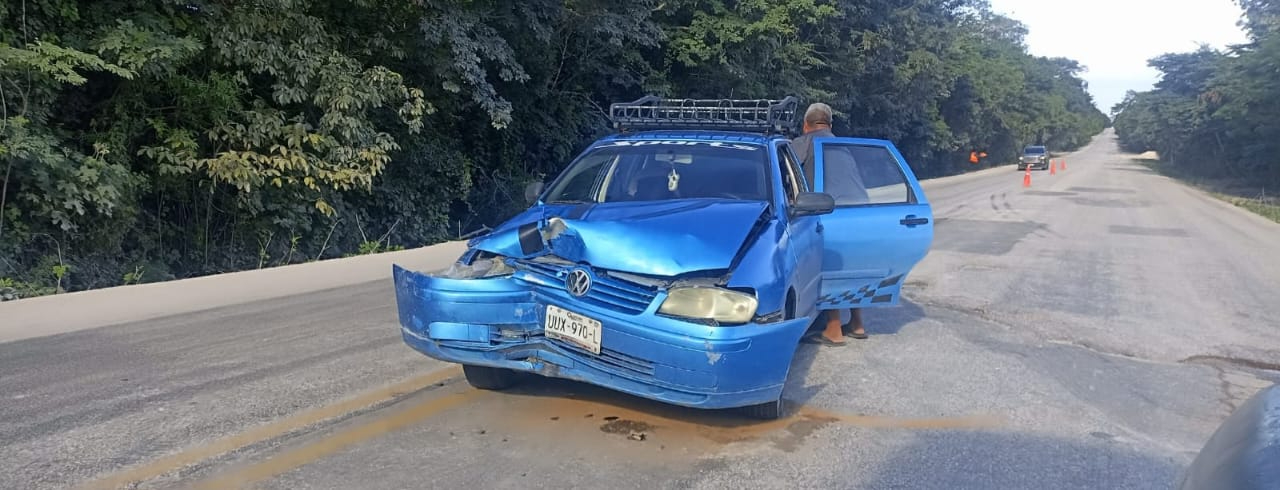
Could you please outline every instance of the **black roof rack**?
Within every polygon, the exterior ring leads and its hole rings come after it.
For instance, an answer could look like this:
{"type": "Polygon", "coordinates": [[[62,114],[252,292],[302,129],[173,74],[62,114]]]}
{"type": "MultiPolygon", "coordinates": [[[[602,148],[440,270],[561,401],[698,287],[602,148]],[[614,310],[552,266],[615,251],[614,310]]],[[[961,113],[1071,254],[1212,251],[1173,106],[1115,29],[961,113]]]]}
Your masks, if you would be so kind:
{"type": "Polygon", "coordinates": [[[719,99],[665,99],[655,96],[647,96],[632,102],[615,103],[610,106],[610,119],[615,129],[622,131],[651,129],[662,130],[682,129],[687,130],[726,130],[767,133],[783,133],[794,131],[799,99],[791,95],[780,100],[757,99],[753,100],[719,99]]]}

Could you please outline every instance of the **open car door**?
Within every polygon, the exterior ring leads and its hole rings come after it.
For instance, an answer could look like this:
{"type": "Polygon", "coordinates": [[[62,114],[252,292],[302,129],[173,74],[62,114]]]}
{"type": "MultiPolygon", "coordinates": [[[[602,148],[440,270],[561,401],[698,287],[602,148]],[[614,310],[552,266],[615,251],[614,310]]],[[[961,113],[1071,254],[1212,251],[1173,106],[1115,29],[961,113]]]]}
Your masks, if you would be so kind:
{"type": "Polygon", "coordinates": [[[814,138],[815,176],[815,191],[829,193],[835,198],[836,208],[832,214],[821,216],[824,244],[821,291],[817,308],[824,310],[864,307],[892,306],[899,303],[900,289],[907,275],[929,251],[933,236],[933,215],[929,204],[918,181],[902,156],[891,142],[869,138],[814,138]]]}

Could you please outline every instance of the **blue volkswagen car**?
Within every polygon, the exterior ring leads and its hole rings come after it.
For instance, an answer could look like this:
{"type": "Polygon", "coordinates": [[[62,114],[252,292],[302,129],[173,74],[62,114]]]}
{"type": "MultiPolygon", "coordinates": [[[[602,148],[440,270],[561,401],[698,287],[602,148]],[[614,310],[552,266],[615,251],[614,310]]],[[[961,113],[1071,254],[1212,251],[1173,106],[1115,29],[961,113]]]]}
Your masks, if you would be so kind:
{"type": "Polygon", "coordinates": [[[506,389],[529,373],[576,380],[677,405],[710,409],[742,407],[757,418],[778,418],[783,412],[782,392],[798,342],[824,309],[895,306],[907,274],[926,254],[932,240],[931,209],[916,178],[897,149],[889,141],[852,138],[816,138],[814,181],[811,187],[786,135],[794,125],[797,101],[791,97],[778,101],[671,100],[650,97],[610,107],[616,133],[592,143],[548,186],[536,185],[527,192],[532,207],[469,243],[468,249],[449,270],[426,273],[393,267],[402,338],[411,347],[432,358],[462,364],[467,381],[479,389],[506,389]]]}

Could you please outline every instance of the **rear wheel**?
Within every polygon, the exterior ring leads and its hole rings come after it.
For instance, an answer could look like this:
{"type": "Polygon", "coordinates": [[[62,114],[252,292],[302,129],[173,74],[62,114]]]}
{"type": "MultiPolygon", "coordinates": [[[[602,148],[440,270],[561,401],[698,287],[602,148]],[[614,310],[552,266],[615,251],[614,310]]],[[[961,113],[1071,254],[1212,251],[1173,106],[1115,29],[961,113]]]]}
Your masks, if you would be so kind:
{"type": "Polygon", "coordinates": [[[469,365],[463,365],[464,376],[470,385],[478,389],[489,390],[503,390],[511,387],[517,384],[520,380],[520,373],[509,369],[469,365]]]}

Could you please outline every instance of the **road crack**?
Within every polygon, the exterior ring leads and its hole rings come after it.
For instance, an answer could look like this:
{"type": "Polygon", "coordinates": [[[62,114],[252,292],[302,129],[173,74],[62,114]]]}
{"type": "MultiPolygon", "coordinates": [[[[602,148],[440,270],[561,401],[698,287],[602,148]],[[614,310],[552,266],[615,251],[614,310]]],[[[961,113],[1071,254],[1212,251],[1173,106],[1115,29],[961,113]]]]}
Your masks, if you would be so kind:
{"type": "Polygon", "coordinates": [[[1238,403],[1233,399],[1232,392],[1232,383],[1226,379],[1227,374],[1226,369],[1219,366],[1211,366],[1217,373],[1217,377],[1219,381],[1219,388],[1221,396],[1218,398],[1218,402],[1225,406],[1227,414],[1233,413],[1238,407],[1238,403]]]}
{"type": "Polygon", "coordinates": [[[1260,370],[1280,373],[1280,363],[1269,362],[1231,356],[1205,355],[1195,355],[1179,361],[1180,363],[1214,365],[1220,363],[1260,370]]]}
{"type": "Polygon", "coordinates": [[[1218,400],[1227,410],[1228,414],[1232,413],[1246,400],[1259,390],[1268,387],[1271,383],[1248,372],[1247,370],[1255,370],[1269,372],[1280,373],[1280,364],[1231,356],[1207,355],[1197,355],[1178,361],[1182,364],[1196,364],[1205,366],[1215,370],[1219,384],[1219,390],[1221,394],[1218,400]],[[1238,370],[1233,370],[1228,367],[1245,368],[1238,370]]]}

